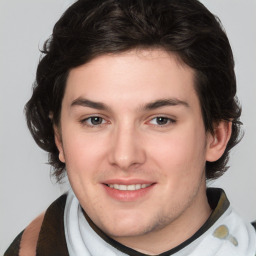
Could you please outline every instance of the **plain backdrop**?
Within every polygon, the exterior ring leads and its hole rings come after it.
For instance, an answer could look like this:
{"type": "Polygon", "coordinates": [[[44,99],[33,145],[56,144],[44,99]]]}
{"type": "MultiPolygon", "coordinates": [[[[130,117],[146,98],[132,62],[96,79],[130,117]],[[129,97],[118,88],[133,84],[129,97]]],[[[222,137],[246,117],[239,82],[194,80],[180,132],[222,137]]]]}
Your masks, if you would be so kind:
{"type": "MultiPolygon", "coordinates": [[[[27,129],[23,112],[24,105],[31,95],[31,89],[40,55],[39,50],[44,42],[50,35],[54,24],[69,4],[74,1],[62,0],[0,0],[0,102],[0,211],[0,256],[14,238],[24,227],[51,203],[56,198],[67,189],[68,185],[58,185],[50,176],[50,167],[47,163],[47,154],[37,147],[27,129]]],[[[243,141],[232,151],[229,171],[216,182],[207,185],[218,186],[224,188],[234,208],[246,219],[250,221],[256,219],[256,117],[256,47],[256,0],[201,0],[209,9],[221,19],[232,45],[235,58],[238,87],[238,95],[243,107],[242,120],[244,124],[245,135],[243,141]]]]}

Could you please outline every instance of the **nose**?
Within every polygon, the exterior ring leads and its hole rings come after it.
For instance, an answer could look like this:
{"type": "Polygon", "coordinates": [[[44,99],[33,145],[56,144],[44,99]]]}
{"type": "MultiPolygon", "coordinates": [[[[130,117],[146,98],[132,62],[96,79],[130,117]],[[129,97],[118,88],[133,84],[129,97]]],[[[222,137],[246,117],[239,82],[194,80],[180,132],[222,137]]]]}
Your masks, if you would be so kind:
{"type": "Polygon", "coordinates": [[[144,163],[146,159],[146,155],[145,151],[143,147],[142,139],[142,135],[133,127],[123,126],[118,128],[113,131],[111,139],[111,148],[109,152],[109,160],[110,164],[116,166],[123,171],[127,171],[132,168],[135,168],[139,166],[144,163]]]}

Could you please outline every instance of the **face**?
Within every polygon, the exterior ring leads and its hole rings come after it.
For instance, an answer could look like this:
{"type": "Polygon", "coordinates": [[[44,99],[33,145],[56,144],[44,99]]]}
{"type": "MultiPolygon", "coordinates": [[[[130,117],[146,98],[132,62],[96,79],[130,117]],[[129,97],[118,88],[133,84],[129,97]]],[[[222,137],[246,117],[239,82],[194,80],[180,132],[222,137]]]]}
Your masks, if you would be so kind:
{"type": "Polygon", "coordinates": [[[175,56],[160,50],[142,50],[113,55],[104,55],[96,58],[89,63],[85,64],[70,71],[62,104],[61,121],[56,133],[56,143],[60,152],[60,160],[66,163],[67,172],[72,187],[83,208],[94,223],[106,233],[118,240],[125,237],[145,236],[159,231],[166,232],[178,222],[200,214],[203,206],[206,202],[204,168],[209,152],[209,147],[211,136],[206,133],[203,122],[198,97],[194,88],[194,75],[193,70],[178,60],[175,56]]]}

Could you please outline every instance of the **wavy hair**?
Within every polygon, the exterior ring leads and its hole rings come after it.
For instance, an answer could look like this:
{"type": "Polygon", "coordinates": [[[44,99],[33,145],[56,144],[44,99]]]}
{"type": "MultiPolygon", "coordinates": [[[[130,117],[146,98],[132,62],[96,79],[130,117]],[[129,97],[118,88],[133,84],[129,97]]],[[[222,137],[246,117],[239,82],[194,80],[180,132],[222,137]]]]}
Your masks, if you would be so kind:
{"type": "Polygon", "coordinates": [[[222,175],[227,169],[230,149],[239,142],[241,109],[236,96],[236,82],[233,55],[228,39],[220,22],[214,15],[197,0],[80,0],[69,7],[55,25],[51,36],[45,43],[42,51],[42,55],[37,70],[36,79],[34,83],[32,96],[25,106],[25,110],[28,126],[35,141],[41,148],[49,153],[49,162],[53,167],[54,174],[59,181],[65,172],[65,164],[60,161],[58,157],[59,153],[54,140],[53,124],[59,124],[60,120],[61,105],[69,72],[73,68],[88,62],[98,56],[111,53],[115,54],[137,48],[148,49],[159,48],[176,54],[181,60],[195,71],[195,87],[200,101],[205,130],[212,132],[214,123],[224,120],[232,122],[232,134],[225,151],[221,158],[214,162],[206,162],[206,179],[214,179],[222,175]],[[53,115],[53,120],[48,116],[53,115]]]}

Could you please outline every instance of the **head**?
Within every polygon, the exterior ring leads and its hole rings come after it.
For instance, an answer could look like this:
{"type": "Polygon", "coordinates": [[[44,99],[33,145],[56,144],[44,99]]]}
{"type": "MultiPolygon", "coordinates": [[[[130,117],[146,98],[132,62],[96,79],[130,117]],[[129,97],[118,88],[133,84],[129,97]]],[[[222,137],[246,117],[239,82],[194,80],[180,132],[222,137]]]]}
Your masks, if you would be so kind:
{"type": "Polygon", "coordinates": [[[239,140],[240,123],[239,119],[241,112],[236,96],[236,84],[232,52],[226,35],[219,21],[198,0],[79,0],[68,9],[55,25],[51,38],[45,43],[42,57],[38,66],[36,79],[32,96],[26,106],[26,113],[28,126],[37,144],[49,153],[49,161],[58,180],[64,175],[66,168],[72,186],[82,206],[97,225],[113,237],[124,237],[137,236],[159,230],[185,215],[192,216],[194,209],[191,205],[202,206],[205,179],[214,179],[225,173],[230,150],[239,140]],[[148,186],[142,194],[120,192],[116,194],[104,183],[128,185],[132,183],[143,183],[143,179],[148,186]],[[113,228],[112,224],[117,218],[121,222],[113,228]],[[133,233],[127,232],[127,227],[132,227],[133,233]],[[110,197],[106,196],[104,188],[110,197]],[[152,207],[155,201],[157,207],[152,207]]]}
{"type": "Polygon", "coordinates": [[[227,165],[230,149],[238,143],[241,110],[238,105],[236,95],[236,83],[234,71],[234,62],[229,42],[219,20],[205,8],[202,4],[195,0],[168,0],[164,1],[150,0],[145,1],[85,0],[79,0],[66,11],[55,25],[51,38],[45,43],[42,57],[38,66],[36,79],[32,96],[25,108],[28,126],[35,140],[40,147],[49,153],[49,162],[53,167],[55,175],[59,181],[65,172],[65,164],[59,160],[59,152],[54,141],[53,124],[58,125],[60,121],[61,106],[69,73],[71,69],[87,63],[98,56],[106,54],[118,54],[134,49],[160,49],[174,54],[184,63],[194,70],[194,85],[200,102],[202,114],[206,131],[213,133],[215,124],[223,120],[232,122],[232,134],[225,151],[221,158],[212,162],[206,161],[206,179],[216,179],[228,169],[227,165]]]}

